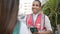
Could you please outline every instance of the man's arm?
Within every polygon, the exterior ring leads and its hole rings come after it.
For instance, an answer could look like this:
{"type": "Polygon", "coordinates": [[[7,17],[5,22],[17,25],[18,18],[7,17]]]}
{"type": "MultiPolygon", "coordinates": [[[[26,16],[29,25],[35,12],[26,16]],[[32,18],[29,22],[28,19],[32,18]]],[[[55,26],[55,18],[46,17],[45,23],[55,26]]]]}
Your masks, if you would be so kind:
{"type": "Polygon", "coordinates": [[[49,18],[46,16],[45,17],[45,23],[46,31],[42,32],[36,32],[33,34],[51,34],[52,32],[52,30],[49,18]]]}
{"type": "Polygon", "coordinates": [[[44,32],[36,32],[33,34],[51,34],[51,32],[52,31],[48,30],[44,32]]]}
{"type": "Polygon", "coordinates": [[[39,33],[42,34],[51,34],[51,32],[52,31],[48,30],[44,32],[39,33]]]}
{"type": "Polygon", "coordinates": [[[51,24],[49,19],[45,14],[45,23],[46,31],[45,32],[41,32],[41,34],[51,34],[52,32],[51,24]]]}

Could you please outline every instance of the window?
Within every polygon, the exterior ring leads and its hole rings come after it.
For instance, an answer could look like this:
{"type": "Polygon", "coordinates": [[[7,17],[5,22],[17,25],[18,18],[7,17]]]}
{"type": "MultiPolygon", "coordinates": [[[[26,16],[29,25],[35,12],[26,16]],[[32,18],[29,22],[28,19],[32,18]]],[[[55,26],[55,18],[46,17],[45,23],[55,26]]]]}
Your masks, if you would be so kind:
{"type": "Polygon", "coordinates": [[[19,10],[18,15],[23,14],[28,14],[32,13],[32,9],[30,8],[32,8],[32,4],[33,0],[20,0],[19,6],[19,10]]]}

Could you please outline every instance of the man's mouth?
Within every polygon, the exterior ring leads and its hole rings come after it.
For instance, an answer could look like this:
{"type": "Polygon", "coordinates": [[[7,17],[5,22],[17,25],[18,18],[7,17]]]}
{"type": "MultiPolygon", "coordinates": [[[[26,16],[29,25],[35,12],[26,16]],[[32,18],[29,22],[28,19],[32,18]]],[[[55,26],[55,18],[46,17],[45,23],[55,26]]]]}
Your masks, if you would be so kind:
{"type": "Polygon", "coordinates": [[[37,11],[37,9],[33,9],[33,11],[37,11]]]}

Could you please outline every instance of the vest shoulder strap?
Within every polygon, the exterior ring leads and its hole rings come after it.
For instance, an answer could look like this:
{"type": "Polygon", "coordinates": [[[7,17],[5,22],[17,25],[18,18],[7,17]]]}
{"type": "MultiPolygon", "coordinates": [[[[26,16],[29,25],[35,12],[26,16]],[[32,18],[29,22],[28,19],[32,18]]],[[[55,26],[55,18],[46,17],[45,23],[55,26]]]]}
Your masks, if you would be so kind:
{"type": "Polygon", "coordinates": [[[28,26],[27,22],[29,19],[31,14],[30,14],[26,16],[26,24],[29,30],[29,24],[28,26]]]}
{"type": "Polygon", "coordinates": [[[43,26],[45,26],[45,15],[43,13],[42,17],[43,21],[43,26]]]}

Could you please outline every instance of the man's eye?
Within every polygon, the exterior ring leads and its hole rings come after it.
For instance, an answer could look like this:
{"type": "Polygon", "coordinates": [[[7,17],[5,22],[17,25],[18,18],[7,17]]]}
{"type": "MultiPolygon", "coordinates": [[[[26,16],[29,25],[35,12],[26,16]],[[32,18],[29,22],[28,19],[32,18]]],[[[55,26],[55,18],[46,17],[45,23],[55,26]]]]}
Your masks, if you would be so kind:
{"type": "Polygon", "coordinates": [[[35,6],[34,3],[33,6],[35,6]]]}
{"type": "Polygon", "coordinates": [[[37,4],[36,6],[38,6],[37,4]]]}

